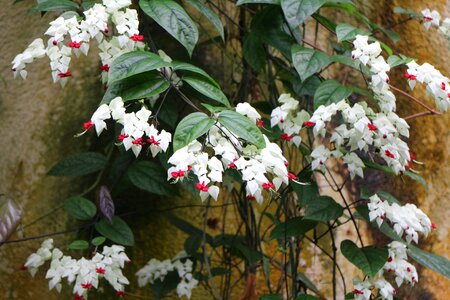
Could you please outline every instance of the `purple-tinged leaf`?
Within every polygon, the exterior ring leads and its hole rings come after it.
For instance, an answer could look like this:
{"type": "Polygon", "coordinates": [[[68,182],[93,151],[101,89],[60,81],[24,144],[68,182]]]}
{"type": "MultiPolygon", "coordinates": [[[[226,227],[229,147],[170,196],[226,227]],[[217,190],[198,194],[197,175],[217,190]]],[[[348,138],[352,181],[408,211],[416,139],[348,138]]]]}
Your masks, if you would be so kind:
{"type": "Polygon", "coordinates": [[[98,210],[100,211],[103,216],[111,222],[115,212],[115,208],[113,200],[111,196],[110,191],[107,186],[103,185],[102,184],[97,191],[97,197],[96,202],[98,210]]]}
{"type": "Polygon", "coordinates": [[[6,241],[15,231],[21,220],[23,214],[23,210],[21,206],[13,200],[5,195],[0,195],[0,244],[6,241]]]}

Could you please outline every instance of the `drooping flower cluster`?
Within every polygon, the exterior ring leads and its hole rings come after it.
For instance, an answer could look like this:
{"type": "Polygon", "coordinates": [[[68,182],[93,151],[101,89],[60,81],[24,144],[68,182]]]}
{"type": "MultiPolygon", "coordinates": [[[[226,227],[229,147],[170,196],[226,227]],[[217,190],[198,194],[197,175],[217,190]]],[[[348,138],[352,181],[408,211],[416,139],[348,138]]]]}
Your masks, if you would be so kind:
{"type": "Polygon", "coordinates": [[[73,75],[69,69],[72,53],[78,57],[81,54],[87,55],[91,39],[96,39],[99,44],[102,74],[103,83],[107,81],[107,73],[113,60],[124,53],[144,48],[143,36],[139,35],[137,10],[127,8],[132,4],[130,0],[115,1],[111,0],[104,0],[103,4],[97,3],[84,12],[84,17],[80,22],[75,15],[66,19],[63,15],[51,22],[49,27],[45,33],[49,38],[45,46],[43,40],[39,38],[32,42],[24,52],[16,56],[12,62],[12,70],[15,76],[20,75],[24,80],[27,76],[26,64],[33,62],[33,60],[47,55],[50,60],[50,66],[54,83],[59,82],[63,87],[67,82],[68,78],[73,75]],[[112,36],[113,29],[108,27],[109,20],[114,24],[118,35],[112,36]]]}
{"type": "Polygon", "coordinates": [[[166,276],[171,272],[177,271],[180,281],[177,285],[177,293],[179,298],[185,296],[189,299],[191,297],[192,291],[199,283],[193,276],[193,263],[187,256],[185,252],[181,252],[172,259],[161,261],[153,258],[142,268],[136,273],[138,280],[138,285],[142,287],[148,284],[153,284],[157,280],[163,282],[166,276]]]}
{"type": "Polygon", "coordinates": [[[387,261],[378,273],[376,278],[372,280],[373,279],[368,278],[362,281],[359,277],[353,278],[354,288],[353,292],[355,300],[369,300],[374,292],[374,289],[377,289],[377,294],[382,299],[392,300],[394,295],[396,294],[396,290],[384,277],[385,272],[392,273],[394,274],[397,287],[399,287],[405,282],[411,285],[413,285],[418,282],[418,275],[415,266],[408,262],[407,249],[406,245],[398,241],[394,241],[387,245],[389,256],[387,261]]]}
{"type": "Polygon", "coordinates": [[[166,152],[171,141],[171,133],[164,130],[158,131],[153,124],[149,124],[149,119],[151,115],[151,111],[143,107],[137,112],[133,112],[127,113],[123,101],[121,97],[116,97],[108,104],[101,104],[94,113],[89,121],[84,124],[84,130],[90,130],[94,125],[98,136],[103,130],[107,128],[106,120],[111,118],[115,121],[124,126],[118,139],[128,152],[130,148],[137,157],[145,145],[149,145],[150,152],[154,158],[160,151],[166,152]]]}
{"type": "Polygon", "coordinates": [[[355,48],[352,52],[352,58],[360,61],[364,65],[368,65],[372,74],[370,86],[374,94],[374,98],[378,101],[381,112],[392,112],[396,110],[396,99],[394,95],[390,90],[389,85],[389,77],[386,73],[390,71],[390,65],[385,60],[381,54],[382,50],[379,42],[368,43],[369,36],[357,35],[353,43],[355,48]]]}
{"type": "Polygon", "coordinates": [[[281,105],[273,110],[271,114],[271,127],[278,126],[283,132],[280,137],[281,139],[294,144],[298,147],[301,142],[300,132],[303,127],[308,127],[308,123],[304,123],[310,119],[309,113],[304,110],[299,111],[299,101],[292,98],[290,94],[283,94],[279,97],[278,101],[281,105]]]}
{"type": "Polygon", "coordinates": [[[62,287],[62,280],[66,279],[69,285],[73,285],[73,291],[76,299],[84,299],[87,295],[89,290],[93,288],[98,288],[99,284],[99,280],[104,279],[115,289],[118,295],[124,295],[124,286],[129,284],[128,279],[123,275],[122,271],[125,263],[130,261],[124,251],[124,247],[118,245],[104,246],[102,253],[97,252],[91,259],[81,258],[76,260],[70,256],[65,256],[60,249],[53,247],[53,239],[47,239],[42,243],[40,248],[34,253],[29,256],[23,268],[27,268],[33,277],[39,269],[46,261],[51,260],[50,267],[46,274],[46,278],[49,279],[49,290],[55,289],[60,292],[62,287]]]}
{"type": "Polygon", "coordinates": [[[414,89],[417,81],[426,85],[427,93],[432,95],[439,110],[443,111],[447,111],[450,105],[450,82],[448,78],[443,75],[433,66],[428,63],[425,63],[419,66],[414,60],[406,64],[408,68],[405,76],[408,80],[409,85],[411,89],[414,89]]]}
{"type": "Polygon", "coordinates": [[[433,226],[427,215],[413,204],[406,204],[402,206],[396,203],[391,204],[387,201],[382,199],[376,194],[370,197],[370,201],[368,204],[370,221],[375,220],[380,227],[385,219],[389,220],[393,225],[393,230],[401,237],[405,232],[405,238],[408,243],[412,241],[418,244],[418,234],[420,233],[427,237],[433,226]]]}
{"type": "Polygon", "coordinates": [[[431,26],[437,28],[439,33],[442,34],[450,43],[450,18],[445,18],[441,23],[441,15],[435,10],[432,11],[428,8],[425,9],[421,11],[423,17],[422,22],[423,26],[428,30],[431,26]]]}
{"type": "MultiPolygon", "coordinates": [[[[282,151],[278,145],[269,141],[267,137],[263,135],[265,142],[265,148],[259,149],[252,145],[243,146],[236,136],[220,124],[215,124],[206,135],[204,145],[195,139],[188,145],[178,150],[169,158],[168,162],[173,165],[168,171],[168,180],[178,181],[183,180],[192,173],[198,178],[196,186],[203,200],[210,196],[217,200],[220,188],[211,184],[222,182],[223,172],[227,169],[236,169],[241,175],[246,187],[246,196],[248,200],[257,200],[260,204],[263,199],[263,191],[277,191],[283,183],[288,184],[289,179],[295,179],[294,175],[289,173],[286,166],[288,161],[283,156],[282,151]],[[205,148],[211,149],[212,155],[205,148]]],[[[260,118],[259,114],[248,104],[244,106],[238,106],[237,112],[247,116],[255,122],[260,118]]]]}
{"type": "Polygon", "coordinates": [[[313,159],[312,168],[324,171],[326,161],[329,157],[342,158],[347,165],[352,178],[356,175],[363,177],[362,169],[364,165],[361,159],[352,151],[357,151],[368,152],[373,151],[379,155],[396,174],[400,173],[412,168],[411,157],[408,146],[400,137],[409,137],[409,127],[405,120],[401,118],[393,112],[385,113],[376,113],[364,103],[357,103],[351,106],[343,100],[335,104],[334,103],[327,106],[320,106],[314,113],[309,122],[314,125],[313,132],[314,136],[327,136],[326,125],[339,111],[342,117],[343,123],[337,127],[331,135],[330,141],[335,144],[335,150],[331,151],[322,145],[313,150],[311,155],[313,159]]]}

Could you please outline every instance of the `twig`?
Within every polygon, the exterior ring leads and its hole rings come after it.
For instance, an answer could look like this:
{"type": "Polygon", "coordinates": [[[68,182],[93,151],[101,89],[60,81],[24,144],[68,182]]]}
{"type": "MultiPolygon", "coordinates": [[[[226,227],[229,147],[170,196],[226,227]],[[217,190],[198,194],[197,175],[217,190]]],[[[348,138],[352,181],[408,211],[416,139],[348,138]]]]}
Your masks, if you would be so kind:
{"type": "Polygon", "coordinates": [[[396,91],[412,100],[429,111],[430,113],[431,114],[440,115],[443,113],[434,110],[415,97],[400,89],[390,84],[389,83],[389,87],[396,91]]]}

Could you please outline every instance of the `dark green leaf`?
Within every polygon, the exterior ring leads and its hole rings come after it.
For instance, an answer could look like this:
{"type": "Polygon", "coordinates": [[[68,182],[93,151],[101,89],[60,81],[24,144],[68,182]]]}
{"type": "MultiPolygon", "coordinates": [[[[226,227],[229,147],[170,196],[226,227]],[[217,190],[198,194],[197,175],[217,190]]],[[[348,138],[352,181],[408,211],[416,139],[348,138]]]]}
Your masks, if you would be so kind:
{"type": "Polygon", "coordinates": [[[220,113],[218,119],[219,123],[238,137],[243,139],[259,148],[265,148],[265,143],[264,138],[262,134],[256,125],[248,118],[234,111],[227,110],[220,113]]]}
{"type": "Polygon", "coordinates": [[[296,27],[305,22],[307,18],[317,11],[326,1],[324,0],[281,0],[281,6],[285,15],[286,19],[292,28],[296,27]]]}
{"type": "Polygon", "coordinates": [[[262,296],[258,299],[261,300],[281,300],[284,298],[280,295],[282,294],[268,294],[266,295],[260,295],[262,296]]]}
{"type": "Polygon", "coordinates": [[[312,16],[313,18],[323,26],[332,32],[336,32],[336,28],[337,26],[334,22],[323,16],[316,13],[315,12],[312,16]]]}
{"type": "Polygon", "coordinates": [[[312,49],[299,46],[300,45],[293,45],[291,49],[292,57],[293,64],[299,75],[302,81],[304,81],[308,78],[314,74],[319,72],[325,68],[331,61],[330,57],[326,53],[312,49]]]}
{"type": "Polygon", "coordinates": [[[130,228],[120,217],[114,216],[111,223],[107,219],[103,219],[99,222],[95,224],[95,229],[101,234],[105,237],[116,243],[127,246],[133,246],[134,242],[134,236],[132,231],[130,228]]]}
{"type": "Polygon", "coordinates": [[[68,248],[74,250],[84,250],[89,248],[89,243],[87,241],[83,240],[78,240],[74,241],[68,245],[68,248]]]}
{"type": "Polygon", "coordinates": [[[309,220],[320,221],[325,222],[337,219],[343,214],[343,210],[342,206],[335,202],[333,198],[326,196],[320,196],[313,201],[308,201],[305,215],[304,220],[309,220]]]}
{"type": "Polygon", "coordinates": [[[399,7],[394,7],[393,12],[399,14],[406,14],[411,16],[412,17],[416,18],[420,18],[422,17],[420,13],[419,13],[414,10],[410,9],[406,9],[399,7]]]}
{"type": "Polygon", "coordinates": [[[54,166],[50,170],[46,175],[53,176],[81,176],[96,172],[102,170],[106,166],[107,162],[107,158],[103,154],[95,152],[83,152],[72,155],[66,157],[61,160],[54,166]]]}
{"type": "Polygon", "coordinates": [[[188,255],[194,255],[200,246],[202,242],[202,237],[197,235],[191,235],[193,236],[189,236],[185,241],[184,245],[184,249],[188,255]]]}
{"type": "Polygon", "coordinates": [[[175,131],[173,139],[173,146],[174,152],[184,147],[194,140],[208,132],[210,128],[214,125],[215,121],[207,116],[205,113],[200,112],[196,112],[188,115],[180,121],[175,131]]]}
{"type": "Polygon", "coordinates": [[[187,50],[190,56],[191,55],[198,40],[198,30],[195,24],[183,8],[176,2],[172,0],[140,0],[139,4],[142,10],[155,21],[165,30],[181,43],[187,50]]]}
{"type": "Polygon", "coordinates": [[[349,240],[344,240],[341,244],[340,248],[342,253],[349,261],[362,270],[364,274],[369,276],[373,279],[376,274],[383,266],[386,262],[388,258],[388,253],[387,248],[376,248],[372,246],[364,247],[359,249],[356,244],[349,240]]]}
{"type": "Polygon", "coordinates": [[[295,299],[298,300],[317,300],[320,299],[316,297],[311,295],[303,294],[301,295],[300,295],[295,299]]]}
{"type": "Polygon", "coordinates": [[[290,237],[294,236],[295,237],[306,234],[310,230],[314,228],[317,224],[317,222],[310,220],[303,220],[303,217],[295,217],[283,223],[281,223],[275,226],[270,235],[270,240],[277,239],[283,239],[286,237],[290,237]]]}
{"type": "Polygon", "coordinates": [[[298,280],[299,280],[310,290],[317,294],[320,294],[320,292],[313,282],[308,278],[306,276],[304,273],[299,272],[297,275],[298,280]]]}
{"type": "Polygon", "coordinates": [[[96,246],[97,247],[103,244],[106,240],[106,238],[102,236],[97,236],[99,237],[96,237],[91,241],[92,245],[96,246]]]}
{"type": "Polygon", "coordinates": [[[67,0],[44,0],[46,1],[41,1],[38,5],[29,10],[31,11],[29,12],[33,12],[53,11],[61,11],[72,10],[76,10],[80,7],[77,3],[67,0]]]}
{"type": "Polygon", "coordinates": [[[371,34],[366,32],[360,29],[356,28],[351,25],[343,23],[337,25],[336,30],[337,40],[340,42],[344,41],[353,40],[356,36],[357,35],[367,35],[371,34]]]}
{"type": "Polygon", "coordinates": [[[150,284],[151,289],[152,293],[156,300],[158,300],[162,299],[169,293],[176,288],[179,282],[180,282],[180,278],[177,272],[178,271],[171,271],[163,278],[165,279],[161,281],[160,279],[155,280],[153,284],[150,284]]]}
{"type": "Polygon", "coordinates": [[[161,76],[158,72],[154,71],[143,73],[129,77],[123,80],[116,81],[109,86],[102,100],[101,104],[107,104],[116,97],[120,96],[125,101],[148,98],[159,94],[167,90],[170,85],[168,81],[161,76]]]}
{"type": "Polygon", "coordinates": [[[188,3],[194,7],[206,17],[211,23],[215,28],[220,35],[222,39],[223,41],[224,39],[224,28],[222,23],[220,19],[217,14],[213,11],[201,1],[199,0],[184,0],[188,3]]]}
{"type": "Polygon", "coordinates": [[[296,93],[301,96],[314,96],[315,93],[321,82],[320,78],[317,76],[312,76],[305,80],[305,81],[301,82],[299,78],[295,77],[293,81],[293,88],[296,93]]]}
{"type": "Polygon", "coordinates": [[[75,218],[79,220],[88,220],[92,219],[95,215],[97,211],[95,204],[91,201],[87,199],[82,197],[77,196],[75,197],[70,197],[64,201],[64,208],[68,214],[75,218]]]}
{"type": "Polygon", "coordinates": [[[422,250],[412,245],[408,245],[408,255],[423,266],[428,268],[445,276],[450,279],[450,262],[447,258],[431,253],[422,250]]]}
{"type": "Polygon", "coordinates": [[[236,5],[251,4],[274,4],[276,5],[280,3],[280,0],[238,0],[236,4],[236,5]]]}
{"type": "Polygon", "coordinates": [[[246,260],[250,265],[254,265],[255,264],[261,260],[263,256],[262,253],[256,250],[249,247],[242,243],[236,243],[234,246],[246,260]]]}
{"type": "Polygon", "coordinates": [[[266,54],[264,48],[261,37],[257,33],[251,32],[244,37],[244,41],[243,50],[244,57],[247,62],[254,70],[258,72],[262,70],[266,63],[266,54]]]}
{"type": "Polygon", "coordinates": [[[110,85],[114,82],[139,74],[154,70],[159,68],[166,67],[172,65],[169,63],[164,61],[160,56],[153,53],[142,51],[134,51],[123,54],[114,60],[108,73],[108,85],[110,85]]]}
{"type": "Polygon", "coordinates": [[[229,101],[225,95],[221,90],[221,89],[212,84],[207,80],[201,77],[197,76],[185,76],[181,77],[183,81],[187,83],[193,88],[197,91],[213,100],[225,105],[225,106],[230,107],[229,101]]]}
{"type": "Polygon", "coordinates": [[[321,83],[319,87],[318,87],[314,96],[314,109],[317,109],[321,105],[328,105],[332,103],[336,103],[347,98],[351,94],[351,90],[349,90],[345,87],[335,80],[326,80],[321,83]]]}
{"type": "Polygon", "coordinates": [[[212,84],[218,88],[220,88],[219,84],[203,70],[191,64],[183,62],[173,61],[171,65],[174,71],[183,70],[181,71],[186,71],[200,75],[204,77],[209,80],[212,84]]]}
{"type": "MultiPolygon", "coordinates": [[[[203,235],[204,235],[202,230],[196,227],[182,219],[172,215],[168,215],[168,219],[170,223],[177,227],[177,228],[190,235],[191,236],[195,236],[200,237],[203,241],[203,235]]],[[[205,233],[205,238],[207,243],[212,244],[213,242],[213,238],[207,233],[205,233]]]]}
{"type": "Polygon", "coordinates": [[[149,161],[139,161],[132,164],[128,170],[128,176],[131,182],[137,187],[151,193],[163,196],[169,196],[174,195],[174,187],[172,186],[166,181],[167,175],[166,173],[161,167],[154,163],[149,161]]]}

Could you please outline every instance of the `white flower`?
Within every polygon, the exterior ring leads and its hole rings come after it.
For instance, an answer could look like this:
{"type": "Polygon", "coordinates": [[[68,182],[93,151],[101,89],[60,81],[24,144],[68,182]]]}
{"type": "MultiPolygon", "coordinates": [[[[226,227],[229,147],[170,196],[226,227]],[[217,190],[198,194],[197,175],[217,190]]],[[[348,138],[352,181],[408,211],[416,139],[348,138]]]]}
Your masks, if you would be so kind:
{"type": "Polygon", "coordinates": [[[313,159],[311,166],[311,169],[314,170],[318,169],[323,172],[325,172],[326,166],[326,162],[330,156],[331,154],[330,150],[325,147],[326,146],[320,145],[312,151],[311,156],[313,159]]]}
{"type": "Polygon", "coordinates": [[[354,290],[353,289],[354,299],[357,300],[369,300],[372,294],[371,289],[372,284],[368,279],[361,281],[359,277],[355,277],[353,280],[354,290]]]}
{"type": "Polygon", "coordinates": [[[440,21],[440,15],[436,10],[430,11],[431,10],[427,8],[421,11],[421,12],[423,16],[423,26],[428,30],[431,25],[438,27],[439,27],[440,21]]]}
{"type": "Polygon", "coordinates": [[[357,175],[361,177],[363,177],[363,169],[365,165],[364,164],[360,158],[353,152],[350,152],[343,156],[343,160],[346,165],[347,163],[347,167],[350,173],[351,180],[352,179],[354,179],[355,175],[357,175]]]}
{"type": "Polygon", "coordinates": [[[257,123],[255,122],[259,119],[261,119],[261,115],[248,103],[244,102],[245,103],[238,103],[236,107],[236,112],[246,116],[254,122],[257,123]]]}

